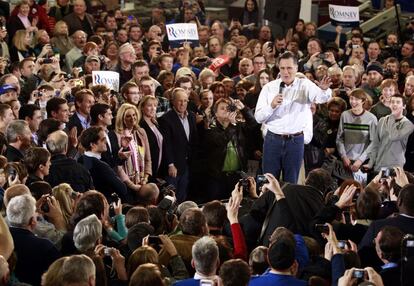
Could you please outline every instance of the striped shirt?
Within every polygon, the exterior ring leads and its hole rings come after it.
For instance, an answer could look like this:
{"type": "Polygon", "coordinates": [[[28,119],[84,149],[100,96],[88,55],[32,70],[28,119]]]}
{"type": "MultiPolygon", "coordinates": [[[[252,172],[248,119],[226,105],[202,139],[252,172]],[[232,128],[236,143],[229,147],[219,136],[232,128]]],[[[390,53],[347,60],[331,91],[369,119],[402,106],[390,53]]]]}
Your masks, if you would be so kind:
{"type": "Polygon", "coordinates": [[[365,111],[360,115],[354,115],[350,109],[342,113],[337,135],[337,145],[338,151],[341,157],[346,156],[351,160],[361,160],[363,163],[367,158],[367,148],[375,135],[377,123],[377,118],[372,113],[365,111]]]}

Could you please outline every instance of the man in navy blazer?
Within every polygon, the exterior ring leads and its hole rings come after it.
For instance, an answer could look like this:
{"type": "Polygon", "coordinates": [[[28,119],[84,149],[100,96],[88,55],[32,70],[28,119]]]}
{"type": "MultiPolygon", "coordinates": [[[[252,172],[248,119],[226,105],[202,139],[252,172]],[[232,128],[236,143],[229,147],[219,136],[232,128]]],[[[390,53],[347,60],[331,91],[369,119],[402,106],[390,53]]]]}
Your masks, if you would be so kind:
{"type": "Polygon", "coordinates": [[[129,201],[129,199],[126,186],[119,178],[111,167],[105,162],[101,161],[101,154],[107,150],[105,131],[99,127],[90,127],[83,132],[80,138],[80,142],[86,151],[79,159],[79,163],[83,164],[89,172],[92,178],[95,189],[104,194],[107,199],[109,199],[112,193],[116,192],[123,202],[129,201]]]}
{"type": "Polygon", "coordinates": [[[7,217],[10,227],[10,232],[13,238],[14,244],[14,250],[18,258],[15,269],[15,273],[20,282],[24,282],[35,286],[40,284],[42,275],[54,261],[60,257],[60,253],[50,240],[37,237],[33,232],[37,224],[36,205],[36,200],[29,194],[13,197],[7,205],[7,217]]]}
{"type": "Polygon", "coordinates": [[[176,193],[177,201],[181,202],[185,200],[187,196],[190,172],[189,167],[192,159],[195,154],[195,150],[197,142],[197,133],[195,116],[193,112],[187,110],[188,103],[189,99],[187,94],[183,88],[175,88],[172,93],[171,97],[173,109],[165,113],[160,119],[160,128],[165,141],[164,147],[163,158],[164,163],[168,169],[168,175],[166,179],[168,182],[176,187],[176,193]]]}
{"type": "Polygon", "coordinates": [[[76,112],[71,116],[67,125],[67,130],[72,130],[73,127],[76,127],[78,137],[82,132],[82,131],[90,127],[91,122],[90,115],[91,108],[94,104],[95,101],[93,93],[89,90],[85,89],[78,91],[75,95],[75,104],[76,112]]]}
{"type": "Polygon", "coordinates": [[[216,274],[218,268],[220,263],[219,258],[219,252],[218,247],[216,241],[212,238],[208,236],[204,236],[195,242],[192,248],[192,260],[191,265],[195,268],[196,272],[193,278],[188,279],[176,282],[173,286],[195,286],[202,285],[199,281],[206,280],[211,281],[215,284],[217,284],[213,282],[217,282],[219,278],[216,274]]]}

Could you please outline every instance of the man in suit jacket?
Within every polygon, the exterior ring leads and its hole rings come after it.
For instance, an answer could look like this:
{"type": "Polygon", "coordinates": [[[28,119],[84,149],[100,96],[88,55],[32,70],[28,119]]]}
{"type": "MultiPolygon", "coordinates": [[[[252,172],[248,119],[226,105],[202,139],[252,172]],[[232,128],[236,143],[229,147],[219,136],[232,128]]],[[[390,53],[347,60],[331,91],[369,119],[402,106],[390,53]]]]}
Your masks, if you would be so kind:
{"type": "Polygon", "coordinates": [[[117,194],[123,202],[130,201],[127,193],[127,189],[124,183],[119,178],[111,167],[106,163],[101,160],[101,154],[107,150],[105,131],[99,127],[91,127],[83,131],[79,141],[86,151],[79,159],[79,163],[83,164],[90,173],[94,183],[95,189],[105,195],[108,200],[113,192],[118,193],[117,194]]]}
{"type": "Polygon", "coordinates": [[[113,130],[108,130],[108,127],[112,125],[113,115],[110,106],[106,104],[101,103],[97,103],[91,107],[90,115],[91,119],[91,125],[93,126],[100,127],[104,129],[106,135],[107,151],[103,152],[101,161],[108,163],[113,169],[120,165],[120,159],[119,157],[120,153],[120,149],[117,136],[113,130]]]}
{"type": "Polygon", "coordinates": [[[399,227],[398,228],[402,231],[407,234],[414,234],[414,184],[406,184],[400,191],[398,198],[397,203],[399,210],[399,214],[395,216],[384,219],[373,221],[370,225],[361,242],[359,246],[360,251],[363,247],[368,247],[372,246],[373,239],[377,236],[378,232],[386,225],[399,227]]]}
{"type": "Polygon", "coordinates": [[[173,105],[173,109],[165,113],[160,119],[160,126],[165,142],[163,156],[165,165],[168,167],[168,175],[166,179],[168,182],[176,187],[176,196],[179,203],[185,200],[187,196],[189,179],[189,168],[192,158],[195,153],[195,149],[197,142],[197,135],[196,122],[194,113],[186,111],[189,99],[187,94],[183,88],[175,88],[172,93],[171,97],[173,105]]]}
{"type": "Polygon", "coordinates": [[[193,278],[188,279],[179,281],[174,284],[174,286],[195,286],[201,285],[199,281],[203,279],[208,280],[218,281],[218,277],[216,274],[217,269],[220,263],[219,260],[219,254],[218,247],[216,241],[212,238],[208,236],[204,236],[196,241],[193,245],[192,250],[192,266],[195,268],[196,272],[193,278]]]}
{"type": "Polygon", "coordinates": [[[93,189],[92,179],[87,169],[73,159],[66,156],[68,145],[68,135],[63,131],[59,130],[54,132],[49,135],[46,141],[47,147],[51,154],[51,167],[48,176],[44,179],[53,187],[54,187],[62,183],[67,183],[76,191],[82,193],[87,191],[93,189]]]}
{"type": "Polygon", "coordinates": [[[27,122],[23,120],[13,120],[8,126],[6,130],[6,135],[8,143],[9,143],[6,150],[6,157],[9,162],[19,162],[23,160],[24,154],[26,150],[30,147],[31,143],[31,132],[29,126],[27,122]]]}
{"type": "Polygon", "coordinates": [[[81,30],[85,32],[89,36],[93,34],[95,21],[92,15],[86,12],[86,8],[87,10],[86,4],[84,0],[75,0],[73,4],[74,4],[73,12],[63,18],[63,20],[67,23],[69,31],[69,35],[72,35],[76,31],[81,30]]]}
{"type": "Polygon", "coordinates": [[[14,250],[19,258],[16,265],[15,273],[20,282],[24,282],[33,285],[40,285],[41,276],[55,260],[61,256],[59,252],[50,240],[37,237],[33,232],[37,224],[36,205],[36,200],[29,194],[14,197],[9,201],[7,208],[7,217],[10,227],[10,232],[13,238],[14,244],[14,250]]]}
{"type": "Polygon", "coordinates": [[[90,117],[90,111],[92,106],[93,106],[95,101],[93,93],[89,89],[85,89],[78,91],[75,95],[75,104],[76,112],[71,116],[67,125],[67,130],[71,130],[73,127],[77,127],[77,134],[80,135],[82,131],[90,127],[91,120],[90,117]]]}

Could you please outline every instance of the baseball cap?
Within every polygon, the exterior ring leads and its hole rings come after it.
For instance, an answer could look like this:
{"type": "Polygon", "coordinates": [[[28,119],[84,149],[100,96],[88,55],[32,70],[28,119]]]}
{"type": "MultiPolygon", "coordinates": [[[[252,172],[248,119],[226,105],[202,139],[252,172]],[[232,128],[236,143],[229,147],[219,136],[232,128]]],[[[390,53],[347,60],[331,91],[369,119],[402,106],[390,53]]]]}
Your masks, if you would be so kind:
{"type": "Polygon", "coordinates": [[[8,84],[6,84],[0,87],[0,95],[4,94],[10,91],[11,90],[17,91],[17,89],[14,85],[8,84]]]}

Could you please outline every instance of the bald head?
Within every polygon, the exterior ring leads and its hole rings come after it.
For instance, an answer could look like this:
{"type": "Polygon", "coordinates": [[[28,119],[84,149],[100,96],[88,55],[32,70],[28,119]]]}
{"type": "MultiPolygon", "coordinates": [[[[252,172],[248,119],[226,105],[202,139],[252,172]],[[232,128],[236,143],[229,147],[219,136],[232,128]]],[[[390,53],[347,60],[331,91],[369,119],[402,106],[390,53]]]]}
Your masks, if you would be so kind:
{"type": "Polygon", "coordinates": [[[68,138],[67,134],[63,131],[61,129],[50,134],[49,135],[46,141],[46,145],[48,150],[49,150],[52,155],[57,154],[66,154],[68,145],[68,138]]]}
{"type": "Polygon", "coordinates": [[[31,194],[29,189],[26,185],[22,184],[17,184],[10,187],[5,191],[4,198],[4,205],[7,207],[10,200],[14,197],[27,194],[31,194]]]}

